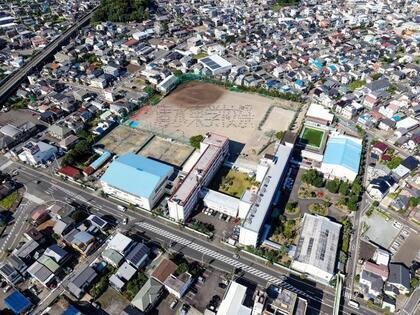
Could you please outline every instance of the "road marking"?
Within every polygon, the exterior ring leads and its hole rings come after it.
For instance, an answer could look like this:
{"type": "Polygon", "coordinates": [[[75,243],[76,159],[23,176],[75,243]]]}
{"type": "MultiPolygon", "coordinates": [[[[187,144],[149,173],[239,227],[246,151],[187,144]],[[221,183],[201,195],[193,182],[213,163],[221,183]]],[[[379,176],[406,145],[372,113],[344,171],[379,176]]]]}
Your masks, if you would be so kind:
{"type": "Polygon", "coordinates": [[[247,265],[235,259],[229,257],[207,248],[204,246],[194,243],[194,242],[181,237],[162,229],[153,226],[145,222],[139,222],[135,224],[140,227],[162,236],[184,246],[188,247],[196,251],[201,253],[206,256],[216,259],[234,267],[235,268],[240,268],[244,271],[248,273],[280,287],[285,288],[300,295],[312,300],[321,301],[320,299],[314,297],[286,282],[283,280],[287,277],[283,276],[276,277],[268,274],[262,271],[247,265]]]}
{"type": "Polygon", "coordinates": [[[0,170],[2,171],[6,169],[11,165],[13,164],[13,161],[9,160],[7,162],[0,166],[0,170]]]}
{"type": "Polygon", "coordinates": [[[25,198],[35,203],[40,204],[44,203],[45,201],[42,199],[38,197],[27,192],[24,193],[24,198],[25,198]]]}

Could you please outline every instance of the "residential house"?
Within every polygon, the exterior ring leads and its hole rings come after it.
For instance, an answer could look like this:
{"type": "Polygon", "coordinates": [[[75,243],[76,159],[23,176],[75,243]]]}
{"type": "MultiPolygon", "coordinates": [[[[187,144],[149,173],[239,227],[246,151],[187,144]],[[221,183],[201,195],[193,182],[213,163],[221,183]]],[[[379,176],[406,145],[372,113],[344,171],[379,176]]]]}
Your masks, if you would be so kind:
{"type": "Polygon", "coordinates": [[[410,273],[409,269],[402,264],[396,263],[392,263],[390,264],[389,265],[389,276],[387,282],[389,285],[393,286],[398,289],[400,295],[401,294],[405,294],[409,293],[411,288],[410,281],[410,273]]]}
{"type": "Polygon", "coordinates": [[[88,266],[86,267],[71,278],[70,281],[67,286],[68,291],[72,294],[77,298],[79,299],[82,297],[97,275],[96,271],[92,268],[92,267],[88,266]]]}

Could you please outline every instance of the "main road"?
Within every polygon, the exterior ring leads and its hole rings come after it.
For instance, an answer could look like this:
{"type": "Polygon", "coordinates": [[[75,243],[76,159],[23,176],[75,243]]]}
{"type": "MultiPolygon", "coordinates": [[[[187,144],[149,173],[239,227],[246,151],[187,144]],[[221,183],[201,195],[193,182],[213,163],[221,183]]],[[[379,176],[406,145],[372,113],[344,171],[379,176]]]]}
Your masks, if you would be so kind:
{"type": "MultiPolygon", "coordinates": [[[[150,213],[139,210],[129,210],[123,213],[116,208],[117,203],[110,199],[105,199],[94,193],[80,187],[61,180],[43,172],[21,164],[15,163],[9,166],[10,169],[20,167],[16,180],[21,181],[27,185],[32,185],[31,194],[35,194],[34,190],[38,190],[37,195],[40,199],[51,200],[65,200],[69,197],[91,205],[92,212],[100,214],[110,214],[121,220],[128,216],[132,227],[142,233],[144,237],[167,244],[175,242],[175,250],[183,253],[187,256],[230,273],[236,266],[246,277],[264,287],[269,283],[279,285],[295,292],[308,300],[309,308],[325,314],[331,314],[334,301],[334,290],[321,285],[305,281],[297,277],[289,276],[285,270],[275,267],[266,265],[258,259],[252,257],[245,253],[241,253],[238,259],[232,258],[232,249],[218,243],[203,239],[193,233],[181,229],[174,224],[166,222],[160,219],[151,217],[150,213]],[[37,180],[42,182],[36,184],[37,180]]],[[[342,304],[341,310],[343,314],[357,313],[366,314],[374,314],[376,313],[362,306],[358,312],[342,304]]],[[[49,297],[57,295],[53,293],[49,297]]]]}
{"type": "Polygon", "coordinates": [[[65,31],[58,37],[49,44],[39,53],[32,58],[21,68],[17,71],[10,75],[3,83],[0,87],[0,104],[4,103],[11,94],[13,93],[20,83],[24,81],[26,77],[30,74],[32,70],[36,68],[41,64],[62,45],[63,45],[70,36],[89,21],[93,14],[96,9],[95,8],[80,19],[72,26],[65,31]]]}

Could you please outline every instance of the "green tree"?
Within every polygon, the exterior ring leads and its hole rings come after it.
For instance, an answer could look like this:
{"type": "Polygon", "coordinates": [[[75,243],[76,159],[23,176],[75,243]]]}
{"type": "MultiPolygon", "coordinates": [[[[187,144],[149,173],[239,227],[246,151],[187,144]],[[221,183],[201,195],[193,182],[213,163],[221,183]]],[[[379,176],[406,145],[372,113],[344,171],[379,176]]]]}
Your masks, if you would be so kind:
{"type": "Polygon", "coordinates": [[[196,149],[200,148],[200,144],[203,140],[205,138],[201,135],[195,135],[197,136],[192,136],[189,141],[191,146],[196,149]]]}
{"type": "Polygon", "coordinates": [[[388,168],[393,169],[397,168],[401,163],[403,159],[402,158],[398,156],[394,156],[387,164],[388,168]]]}
{"type": "Polygon", "coordinates": [[[328,180],[325,185],[326,189],[331,193],[337,193],[340,185],[340,183],[338,179],[333,179],[335,180],[328,180]]]}
{"type": "Polygon", "coordinates": [[[420,201],[420,197],[411,197],[409,200],[409,206],[413,208],[417,206],[418,204],[419,206],[420,201]]]}
{"type": "Polygon", "coordinates": [[[181,274],[187,272],[189,269],[189,267],[187,263],[186,262],[182,262],[184,263],[179,264],[176,271],[178,273],[176,274],[181,274]]]}
{"type": "Polygon", "coordinates": [[[339,188],[339,193],[344,196],[347,196],[349,192],[349,186],[348,182],[344,181],[341,181],[339,188]]]}
{"type": "Polygon", "coordinates": [[[303,182],[319,188],[323,186],[324,182],[323,178],[318,171],[314,169],[311,169],[307,171],[302,175],[302,180],[303,182]]]}
{"type": "Polygon", "coordinates": [[[279,131],[275,133],[275,137],[279,140],[282,140],[284,136],[285,132],[283,131],[279,131]]]}

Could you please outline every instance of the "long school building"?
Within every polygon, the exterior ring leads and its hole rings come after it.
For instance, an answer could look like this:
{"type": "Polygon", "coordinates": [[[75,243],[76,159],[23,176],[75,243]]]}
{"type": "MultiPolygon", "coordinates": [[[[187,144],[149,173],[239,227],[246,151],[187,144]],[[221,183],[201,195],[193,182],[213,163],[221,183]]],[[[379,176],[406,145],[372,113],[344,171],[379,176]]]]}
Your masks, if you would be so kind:
{"type": "Polygon", "coordinates": [[[170,217],[176,221],[184,221],[189,218],[197,203],[200,190],[208,185],[212,178],[219,168],[228,154],[229,150],[229,139],[226,137],[212,133],[207,133],[200,145],[200,157],[193,167],[186,176],[183,181],[170,198],[168,202],[169,213],[170,217]]]}

